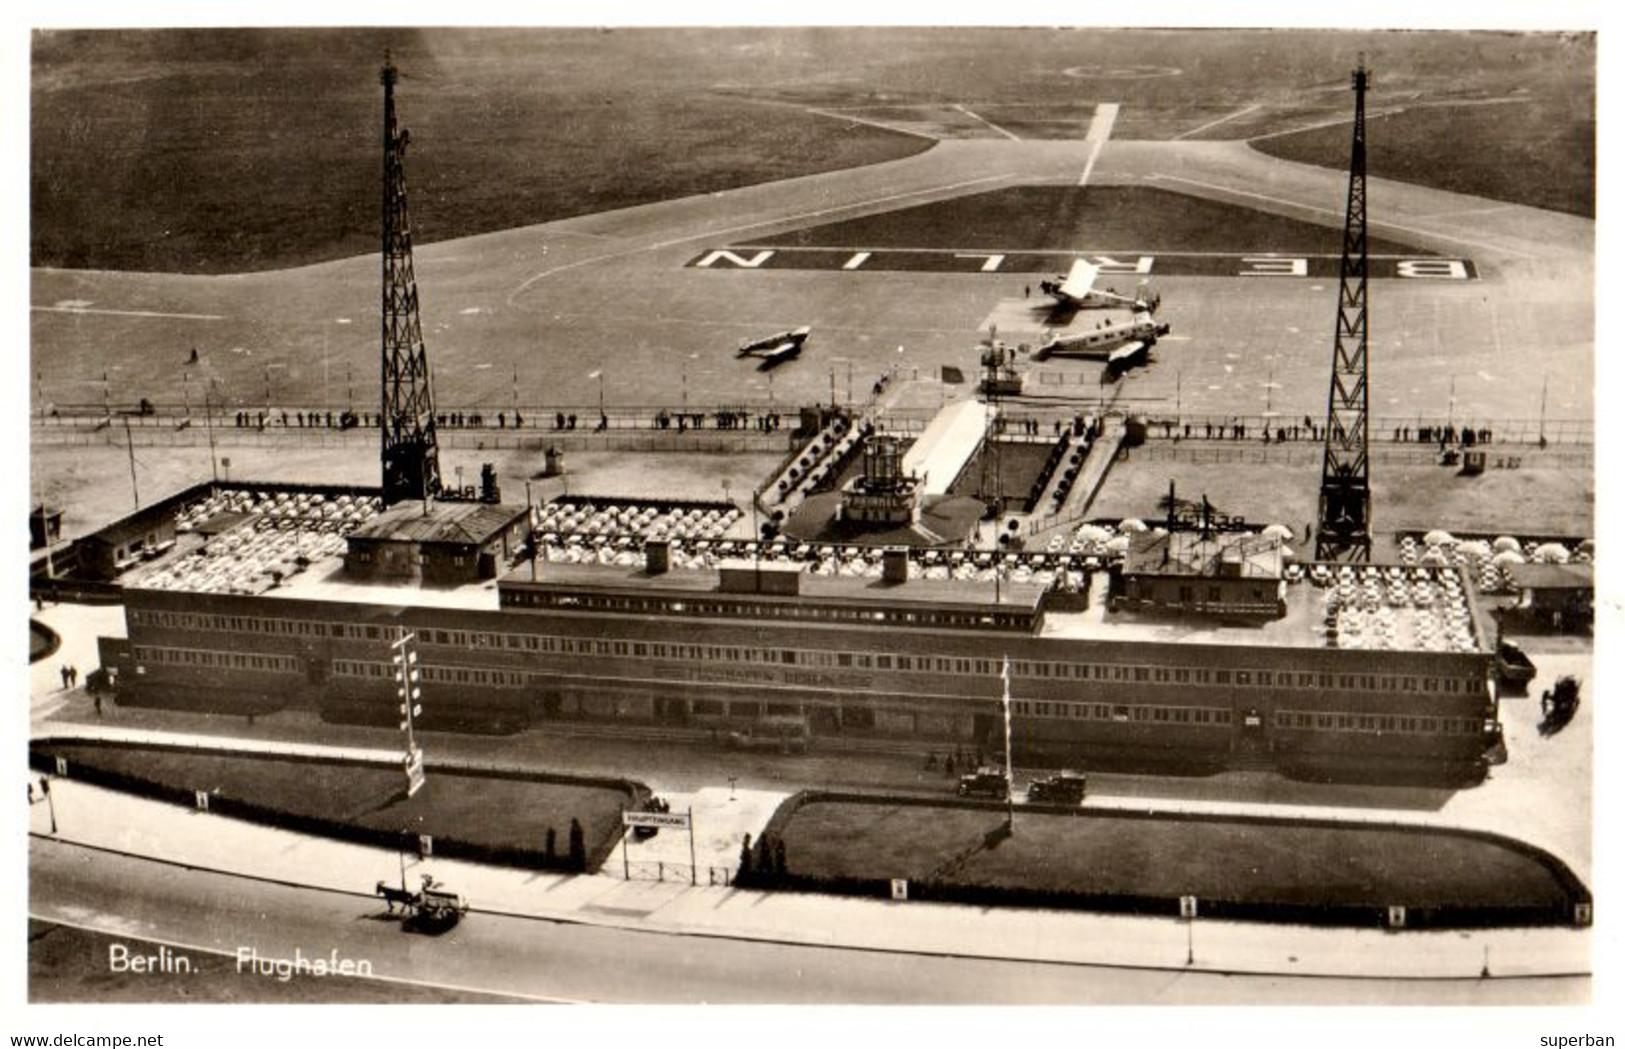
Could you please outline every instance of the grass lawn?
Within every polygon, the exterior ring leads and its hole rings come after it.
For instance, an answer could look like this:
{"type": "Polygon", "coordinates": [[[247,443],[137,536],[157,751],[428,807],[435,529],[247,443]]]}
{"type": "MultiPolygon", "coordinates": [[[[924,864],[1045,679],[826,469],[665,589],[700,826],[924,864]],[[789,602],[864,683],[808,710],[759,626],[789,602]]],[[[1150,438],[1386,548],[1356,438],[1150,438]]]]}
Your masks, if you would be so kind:
{"type": "MultiPolygon", "coordinates": [[[[1361,49],[1374,55],[1373,108],[1412,98],[1426,102],[1512,98],[1508,104],[1421,109],[1372,121],[1372,173],[1590,214],[1596,37],[1587,34],[1391,33],[1312,30],[1225,31],[890,28],[415,29],[395,28],[42,31],[31,37],[31,257],[35,266],[211,273],[267,269],[376,251],[381,101],[376,72],[387,47],[402,70],[397,95],[401,124],[413,132],[408,167],[414,237],[422,243],[913,155],[932,142],[853,120],[887,120],[952,136],[996,134],[957,105],[1024,137],[1077,139],[1102,100],[1122,103],[1114,138],[1165,139],[1230,116],[1205,138],[1261,133],[1348,113],[1347,73],[1361,49]]],[[[1348,128],[1343,125],[1261,144],[1272,153],[1340,168],[1347,162],[1348,128]]]]}
{"type": "MultiPolygon", "coordinates": [[[[1589,217],[1595,214],[1595,121],[1583,98],[1531,98],[1519,104],[1444,106],[1416,109],[1368,120],[1368,173],[1377,177],[1589,217]],[[1495,142],[1494,149],[1464,148],[1464,143],[1495,142]]],[[[1352,134],[1348,125],[1337,125],[1256,141],[1253,147],[1274,157],[1342,169],[1347,167],[1352,134]]]]}
{"type": "MultiPolygon", "coordinates": [[[[1013,187],[806,228],[773,239],[786,246],[839,246],[859,244],[872,248],[946,248],[978,250],[1273,252],[1339,254],[1342,230],[1234,205],[1143,186],[1073,186],[1035,185],[1013,187]]],[[[1433,253],[1374,236],[1367,243],[1371,254],[1429,255],[1433,253]]]]}
{"type": "Polygon", "coordinates": [[[926,139],[715,91],[732,64],[726,44],[660,31],[606,34],[591,30],[415,30],[401,28],[55,32],[33,38],[31,262],[37,266],[199,273],[276,269],[377,251],[382,93],[377,72],[388,47],[401,74],[396,91],[398,120],[412,135],[407,167],[414,239],[421,244],[912,155],[931,145],[926,139]]]}
{"type": "Polygon", "coordinates": [[[622,811],[629,803],[628,793],[607,786],[461,774],[435,769],[431,760],[426,785],[409,799],[404,794],[404,776],[392,767],[264,758],[239,754],[207,753],[126,746],[62,743],[39,748],[68,760],[70,771],[80,765],[186,791],[214,790],[218,797],[268,807],[293,816],[326,820],[387,833],[404,831],[488,849],[543,849],[547,828],[554,828],[558,855],[566,853],[571,818],[582,821],[589,857],[610,846],[620,833],[622,811]]]}
{"type": "MultiPolygon", "coordinates": [[[[990,456],[987,468],[987,496],[993,495],[995,487],[1002,497],[1016,502],[1018,508],[1027,497],[1054,446],[1053,440],[1042,443],[998,441],[996,445],[996,458],[990,456]]],[[[985,446],[978,449],[949,490],[955,495],[976,495],[982,486],[983,457],[988,454],[985,446]]]]}
{"type": "Polygon", "coordinates": [[[1361,826],[1112,815],[1062,815],[1017,811],[1014,836],[990,850],[979,845],[1005,818],[1002,810],[814,800],[795,811],[782,831],[790,874],[825,877],[938,879],[948,884],[1039,891],[1135,894],[1169,899],[1188,894],[1204,899],[1254,903],[1369,906],[1562,906],[1569,897],[1563,884],[1536,858],[1499,844],[1450,833],[1361,826]]]}

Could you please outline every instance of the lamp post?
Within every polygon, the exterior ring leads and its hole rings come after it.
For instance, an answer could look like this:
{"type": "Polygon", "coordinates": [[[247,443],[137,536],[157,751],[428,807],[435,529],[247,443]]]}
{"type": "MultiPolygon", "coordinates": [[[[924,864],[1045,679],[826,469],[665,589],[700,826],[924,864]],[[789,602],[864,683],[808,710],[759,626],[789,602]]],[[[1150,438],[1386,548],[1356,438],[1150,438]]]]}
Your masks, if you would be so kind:
{"type": "Polygon", "coordinates": [[[212,407],[210,396],[214,381],[211,375],[205,383],[205,422],[210,452],[212,480],[218,485],[219,477],[218,459],[212,423],[212,407]]]}

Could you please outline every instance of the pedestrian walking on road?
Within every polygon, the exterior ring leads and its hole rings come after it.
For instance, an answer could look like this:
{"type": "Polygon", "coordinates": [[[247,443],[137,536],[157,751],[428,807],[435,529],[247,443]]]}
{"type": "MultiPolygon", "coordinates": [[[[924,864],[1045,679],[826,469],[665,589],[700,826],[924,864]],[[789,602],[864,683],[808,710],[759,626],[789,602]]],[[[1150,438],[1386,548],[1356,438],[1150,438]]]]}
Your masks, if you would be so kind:
{"type": "Polygon", "coordinates": [[[103,709],[102,698],[99,692],[93,694],[94,709],[95,713],[98,718],[102,717],[103,713],[103,709]]]}
{"type": "Polygon", "coordinates": [[[70,681],[70,674],[68,666],[64,664],[60,670],[63,691],[71,688],[70,681]]]}

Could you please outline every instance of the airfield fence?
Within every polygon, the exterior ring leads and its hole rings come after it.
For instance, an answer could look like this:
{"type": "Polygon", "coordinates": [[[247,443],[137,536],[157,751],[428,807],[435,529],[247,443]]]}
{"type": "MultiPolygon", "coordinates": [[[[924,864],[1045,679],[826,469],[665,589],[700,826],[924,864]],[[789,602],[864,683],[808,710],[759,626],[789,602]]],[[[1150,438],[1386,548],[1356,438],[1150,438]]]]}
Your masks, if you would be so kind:
{"type": "MultiPolygon", "coordinates": [[[[743,403],[695,405],[678,411],[663,405],[605,406],[601,414],[597,405],[449,406],[437,412],[437,435],[443,444],[471,434],[477,442],[521,438],[556,441],[631,435],[774,437],[782,448],[799,421],[799,409],[793,405],[743,403]]],[[[215,440],[236,442],[251,435],[298,435],[316,441],[327,435],[376,437],[376,413],[355,413],[357,424],[344,428],[339,422],[348,406],[212,407],[206,416],[202,406],[177,404],[62,404],[32,414],[38,440],[65,431],[88,431],[109,436],[129,428],[132,435],[165,432],[205,436],[212,429],[215,440]]],[[[1373,444],[1438,445],[1437,434],[1446,428],[1489,432],[1491,444],[1566,446],[1593,444],[1595,422],[1590,419],[1496,419],[1374,416],[1369,427],[1373,444]]],[[[1144,418],[1151,436],[1249,440],[1261,443],[1265,429],[1286,434],[1289,441],[1316,441],[1322,419],[1280,413],[1254,415],[1181,413],[1118,406],[1107,411],[1144,418]]],[[[1100,414],[1100,406],[1081,403],[1048,404],[1010,399],[999,406],[1008,432],[1019,432],[1023,420],[1038,420],[1042,434],[1053,433],[1055,425],[1100,414]]],[[[885,432],[904,435],[921,433],[936,413],[936,408],[877,408],[861,413],[885,432]]],[[[486,443],[485,447],[526,447],[530,445],[486,443]]]]}

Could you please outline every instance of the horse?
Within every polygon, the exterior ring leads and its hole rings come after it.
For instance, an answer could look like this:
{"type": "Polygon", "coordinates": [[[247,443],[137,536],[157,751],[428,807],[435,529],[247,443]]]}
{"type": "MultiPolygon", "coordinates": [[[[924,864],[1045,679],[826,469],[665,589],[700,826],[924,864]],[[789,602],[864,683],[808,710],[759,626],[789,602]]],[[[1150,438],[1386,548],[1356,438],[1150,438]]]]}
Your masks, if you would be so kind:
{"type": "Polygon", "coordinates": [[[380,880],[375,886],[375,894],[385,899],[388,909],[387,913],[394,913],[396,906],[400,905],[403,910],[412,910],[418,902],[419,894],[404,889],[391,886],[380,880]]]}

